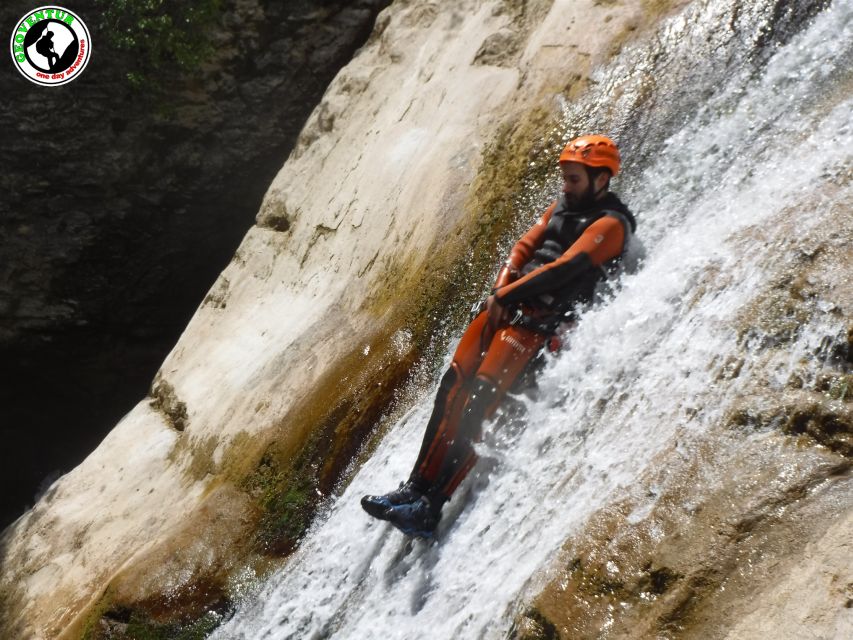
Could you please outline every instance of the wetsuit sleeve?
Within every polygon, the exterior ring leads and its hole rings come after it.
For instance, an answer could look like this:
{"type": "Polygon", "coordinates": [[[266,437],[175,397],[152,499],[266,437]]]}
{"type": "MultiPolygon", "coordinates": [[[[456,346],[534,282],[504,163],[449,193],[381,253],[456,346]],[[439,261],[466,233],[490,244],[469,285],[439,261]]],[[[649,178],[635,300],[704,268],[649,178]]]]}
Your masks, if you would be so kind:
{"type": "Polygon", "coordinates": [[[559,201],[554,201],[535,224],[516,242],[504,266],[500,271],[494,287],[495,290],[508,285],[515,278],[522,267],[530,260],[534,252],[542,245],[544,234],[552,214],[559,201]]]}
{"type": "Polygon", "coordinates": [[[591,224],[560,258],[539,268],[516,281],[501,288],[494,294],[501,304],[518,303],[539,295],[552,292],[565,286],[576,277],[588,270],[590,266],[597,267],[620,255],[624,249],[627,231],[626,223],[620,216],[608,215],[591,224]]]}

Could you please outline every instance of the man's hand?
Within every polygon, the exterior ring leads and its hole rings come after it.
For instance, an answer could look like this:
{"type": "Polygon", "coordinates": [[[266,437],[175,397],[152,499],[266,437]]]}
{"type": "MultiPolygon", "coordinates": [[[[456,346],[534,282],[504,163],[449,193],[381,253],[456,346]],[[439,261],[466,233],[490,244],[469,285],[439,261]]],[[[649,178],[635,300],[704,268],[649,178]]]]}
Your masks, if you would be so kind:
{"type": "Polygon", "coordinates": [[[507,261],[500,270],[493,289],[498,289],[516,280],[520,275],[519,271],[513,266],[511,262],[507,261]]]}
{"type": "Polygon", "coordinates": [[[488,313],[488,321],[490,328],[495,332],[499,327],[508,322],[509,311],[506,307],[502,306],[494,295],[490,295],[486,301],[486,309],[488,313]]]}

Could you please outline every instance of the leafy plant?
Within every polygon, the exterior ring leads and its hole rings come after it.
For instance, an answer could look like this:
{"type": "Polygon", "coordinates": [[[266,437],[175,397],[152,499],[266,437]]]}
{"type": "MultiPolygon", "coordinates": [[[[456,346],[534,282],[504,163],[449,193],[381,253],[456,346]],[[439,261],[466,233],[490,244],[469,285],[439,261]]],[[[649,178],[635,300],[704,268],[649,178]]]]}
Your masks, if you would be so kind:
{"type": "Polygon", "coordinates": [[[195,69],[213,53],[214,49],[209,36],[211,27],[222,14],[223,0],[191,0],[187,2],[179,2],[175,0],[95,0],[101,12],[99,24],[100,36],[106,38],[112,48],[126,55],[128,67],[126,77],[131,87],[141,91],[156,91],[162,88],[168,77],[195,69]]]}

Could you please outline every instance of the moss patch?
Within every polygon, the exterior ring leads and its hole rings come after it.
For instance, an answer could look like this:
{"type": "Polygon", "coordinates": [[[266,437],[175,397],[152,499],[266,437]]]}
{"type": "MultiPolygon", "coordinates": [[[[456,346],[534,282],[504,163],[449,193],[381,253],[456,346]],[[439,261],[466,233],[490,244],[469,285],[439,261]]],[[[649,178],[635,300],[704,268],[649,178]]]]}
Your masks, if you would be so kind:
{"type": "Polygon", "coordinates": [[[256,498],[263,513],[257,539],[260,551],[284,556],[293,550],[313,519],[321,496],[319,492],[318,465],[315,461],[317,450],[315,441],[305,447],[296,460],[289,464],[282,465],[272,454],[265,455],[258,466],[256,472],[245,481],[244,487],[256,498]]]}
{"type": "MultiPolygon", "coordinates": [[[[79,623],[81,629],[80,634],[81,640],[103,640],[100,621],[106,612],[110,609],[112,598],[109,589],[106,589],[102,596],[94,606],[90,608],[87,614],[79,623]]],[[[71,629],[66,631],[67,636],[74,635],[76,630],[73,624],[71,629]]]]}
{"type": "Polygon", "coordinates": [[[176,430],[180,432],[184,431],[188,424],[188,417],[186,404],[178,398],[177,394],[173,386],[164,378],[158,373],[153,383],[150,392],[150,406],[164,415],[169,425],[176,430]]]}
{"type": "Polygon", "coordinates": [[[131,608],[119,607],[101,613],[97,618],[93,618],[83,635],[81,640],[202,640],[207,637],[220,625],[224,616],[212,611],[207,613],[195,620],[184,622],[160,623],[155,620],[145,611],[131,608]]]}

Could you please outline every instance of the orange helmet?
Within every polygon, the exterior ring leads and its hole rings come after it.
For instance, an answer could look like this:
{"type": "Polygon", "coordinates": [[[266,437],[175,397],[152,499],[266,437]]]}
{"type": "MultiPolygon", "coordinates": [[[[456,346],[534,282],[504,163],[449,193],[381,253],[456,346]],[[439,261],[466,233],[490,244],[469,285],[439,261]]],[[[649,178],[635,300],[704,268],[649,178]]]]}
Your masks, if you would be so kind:
{"type": "Polygon", "coordinates": [[[610,170],[612,176],[616,176],[620,170],[621,160],[617,145],[610,138],[600,135],[585,135],[577,138],[568,143],[559,157],[559,162],[577,162],[592,167],[605,167],[610,170]]]}

